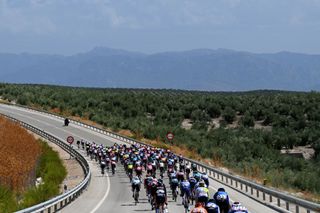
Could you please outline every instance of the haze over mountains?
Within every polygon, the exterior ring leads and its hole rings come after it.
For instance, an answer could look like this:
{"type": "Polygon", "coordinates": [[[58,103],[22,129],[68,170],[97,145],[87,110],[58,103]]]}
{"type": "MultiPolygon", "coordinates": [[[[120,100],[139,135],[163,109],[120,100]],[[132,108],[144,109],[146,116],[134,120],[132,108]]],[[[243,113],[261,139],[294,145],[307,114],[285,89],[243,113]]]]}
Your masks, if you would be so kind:
{"type": "Polygon", "coordinates": [[[301,91],[320,90],[320,55],[312,55],[284,52],[272,54],[258,54],[222,49],[213,50],[207,49],[201,49],[179,52],[168,52],[153,54],[146,54],[102,47],[98,47],[88,52],[69,56],[37,54],[0,54],[0,82],[21,83],[35,83],[76,86],[97,87],[142,88],[163,88],[216,91],[237,91],[263,89],[296,90],[301,91]]]}

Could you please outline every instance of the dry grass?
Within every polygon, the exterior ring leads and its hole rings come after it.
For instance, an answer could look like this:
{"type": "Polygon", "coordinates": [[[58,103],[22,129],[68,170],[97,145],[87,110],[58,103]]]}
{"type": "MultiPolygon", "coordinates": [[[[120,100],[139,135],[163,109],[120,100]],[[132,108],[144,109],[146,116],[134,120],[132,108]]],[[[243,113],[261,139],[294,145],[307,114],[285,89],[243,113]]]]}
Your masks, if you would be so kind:
{"type": "Polygon", "coordinates": [[[37,161],[41,153],[41,149],[40,145],[33,136],[24,129],[17,124],[12,122],[1,116],[0,117],[0,179],[1,183],[7,186],[16,191],[22,190],[30,184],[34,180],[37,161]]]}

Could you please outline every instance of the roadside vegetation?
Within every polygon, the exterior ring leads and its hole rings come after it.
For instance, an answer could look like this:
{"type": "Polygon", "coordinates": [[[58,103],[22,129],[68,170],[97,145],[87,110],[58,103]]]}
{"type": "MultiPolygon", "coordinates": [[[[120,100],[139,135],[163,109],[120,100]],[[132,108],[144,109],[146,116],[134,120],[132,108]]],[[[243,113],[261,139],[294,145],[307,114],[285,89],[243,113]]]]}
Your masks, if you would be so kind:
{"type": "Polygon", "coordinates": [[[55,195],[59,194],[59,187],[66,175],[66,171],[57,153],[52,150],[46,143],[36,139],[24,129],[18,125],[0,116],[0,179],[0,212],[12,212],[38,203],[47,200],[55,195]],[[42,183],[36,188],[35,183],[37,177],[42,177],[42,183]]]}
{"type": "Polygon", "coordinates": [[[260,181],[266,179],[268,185],[312,194],[315,198],[320,195],[320,98],[320,94],[315,92],[304,93],[300,92],[259,91],[232,93],[217,93],[162,90],[97,89],[64,87],[53,86],[0,84],[0,95],[3,100],[16,102],[20,104],[42,109],[68,116],[80,117],[100,124],[115,131],[130,130],[131,136],[138,139],[145,138],[160,142],[165,142],[165,136],[168,131],[172,131],[175,135],[174,144],[181,148],[192,151],[203,158],[247,177],[260,181]],[[291,149],[297,146],[310,147],[315,151],[311,159],[297,158],[281,154],[280,149],[291,149]]]}

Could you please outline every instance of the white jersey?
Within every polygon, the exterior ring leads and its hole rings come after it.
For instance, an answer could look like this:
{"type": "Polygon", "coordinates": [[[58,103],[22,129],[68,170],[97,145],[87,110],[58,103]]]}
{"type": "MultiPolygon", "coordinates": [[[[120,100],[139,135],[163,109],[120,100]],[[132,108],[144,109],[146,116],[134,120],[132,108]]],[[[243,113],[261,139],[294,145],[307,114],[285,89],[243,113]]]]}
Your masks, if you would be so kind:
{"type": "Polygon", "coordinates": [[[142,183],[141,182],[140,179],[136,178],[138,179],[133,179],[132,182],[134,185],[138,185],[142,183]]]}

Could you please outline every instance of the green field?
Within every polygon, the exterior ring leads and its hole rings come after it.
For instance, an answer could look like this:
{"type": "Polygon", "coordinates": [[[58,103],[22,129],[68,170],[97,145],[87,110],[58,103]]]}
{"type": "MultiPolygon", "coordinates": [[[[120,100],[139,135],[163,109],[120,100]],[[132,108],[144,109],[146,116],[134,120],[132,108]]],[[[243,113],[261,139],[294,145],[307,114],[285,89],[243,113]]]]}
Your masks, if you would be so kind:
{"type": "Polygon", "coordinates": [[[0,84],[0,95],[4,100],[15,101],[19,104],[41,108],[45,110],[53,110],[64,115],[77,116],[91,120],[116,131],[124,129],[133,131],[135,138],[142,136],[149,139],[160,139],[165,140],[165,135],[169,130],[175,133],[174,145],[195,151],[204,158],[209,159],[245,176],[260,180],[267,179],[267,183],[272,186],[306,192],[316,195],[320,195],[320,106],[320,94],[315,92],[308,92],[259,91],[232,93],[219,93],[167,90],[104,89],[77,88],[52,86],[0,84]],[[315,151],[314,157],[308,160],[281,155],[280,150],[284,148],[292,148],[296,146],[311,146],[315,151]],[[188,123],[188,127],[182,124],[188,123]]]}

